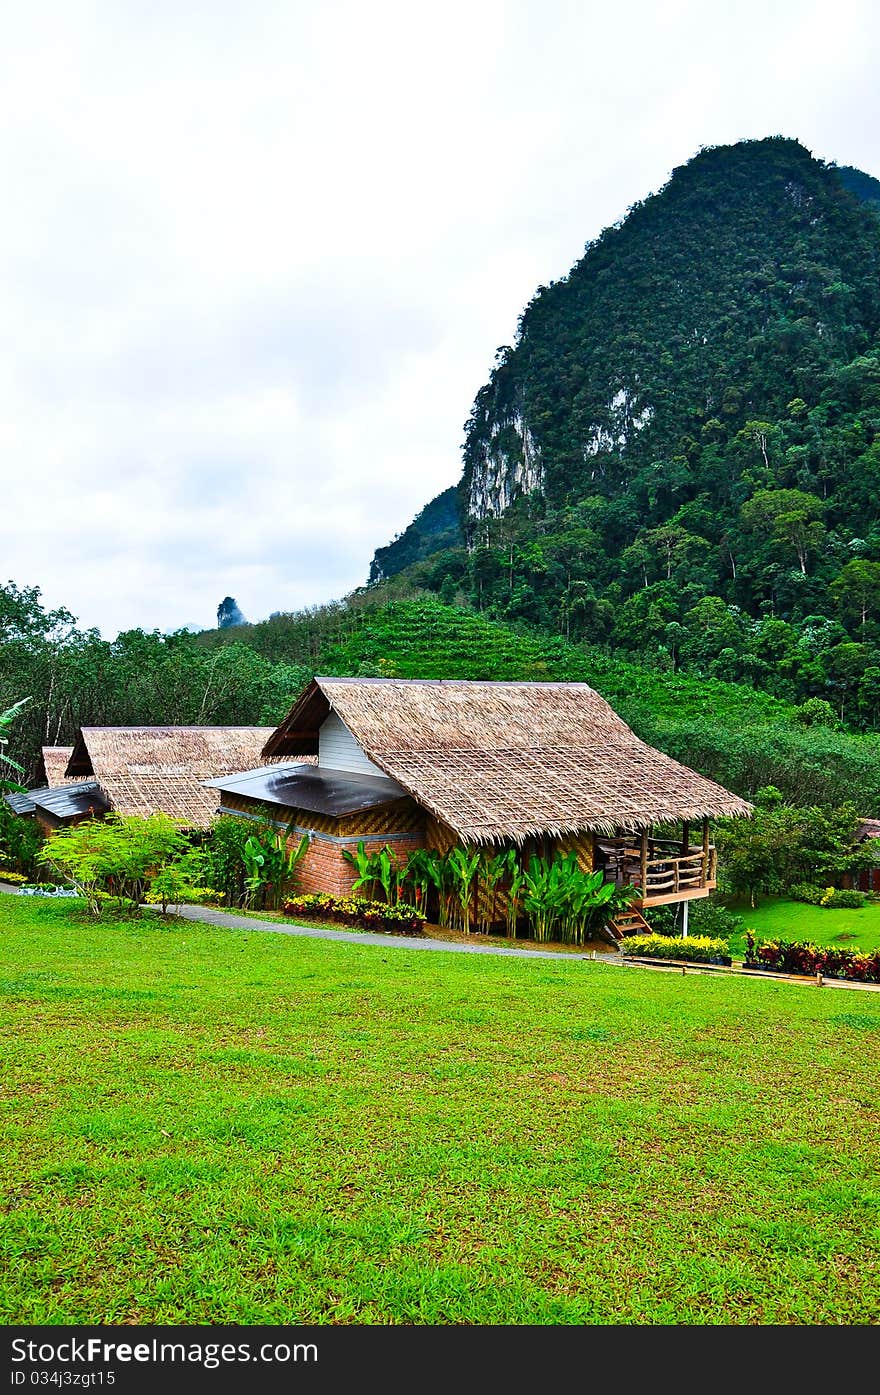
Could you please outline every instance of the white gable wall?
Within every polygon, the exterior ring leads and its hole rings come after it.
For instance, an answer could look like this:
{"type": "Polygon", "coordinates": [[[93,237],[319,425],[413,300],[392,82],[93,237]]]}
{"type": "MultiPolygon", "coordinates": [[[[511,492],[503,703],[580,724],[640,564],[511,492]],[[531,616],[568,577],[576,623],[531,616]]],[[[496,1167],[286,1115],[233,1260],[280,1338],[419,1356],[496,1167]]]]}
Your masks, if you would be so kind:
{"type": "Polygon", "coordinates": [[[385,776],[385,772],[368,759],[362,748],[350,731],[335,712],[331,711],[319,729],[318,740],[318,766],[372,776],[385,776]]]}

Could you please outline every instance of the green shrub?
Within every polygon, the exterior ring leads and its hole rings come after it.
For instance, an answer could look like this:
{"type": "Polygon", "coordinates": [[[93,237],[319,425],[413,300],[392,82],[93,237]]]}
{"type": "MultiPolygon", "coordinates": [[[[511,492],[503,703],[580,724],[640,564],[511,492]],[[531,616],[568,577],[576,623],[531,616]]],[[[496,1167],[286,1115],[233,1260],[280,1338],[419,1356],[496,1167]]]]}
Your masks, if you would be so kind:
{"type": "Polygon", "coordinates": [[[627,937],[624,942],[623,951],[626,957],[646,957],[667,960],[730,965],[731,960],[725,939],[700,936],[673,939],[663,935],[653,934],[627,937]]]}
{"type": "Polygon", "coordinates": [[[744,922],[742,916],[734,913],[718,901],[711,898],[699,899],[690,902],[689,921],[690,932],[697,936],[728,940],[741,930],[744,922]]]}
{"type": "Polygon", "coordinates": [[[820,905],[827,908],[842,908],[859,909],[864,906],[867,899],[865,894],[855,889],[845,889],[827,888],[820,901],[820,905]]]}
{"type": "Polygon", "coordinates": [[[792,885],[788,889],[788,893],[791,898],[800,902],[817,906],[821,904],[826,891],[822,888],[811,884],[804,883],[792,885]]]}

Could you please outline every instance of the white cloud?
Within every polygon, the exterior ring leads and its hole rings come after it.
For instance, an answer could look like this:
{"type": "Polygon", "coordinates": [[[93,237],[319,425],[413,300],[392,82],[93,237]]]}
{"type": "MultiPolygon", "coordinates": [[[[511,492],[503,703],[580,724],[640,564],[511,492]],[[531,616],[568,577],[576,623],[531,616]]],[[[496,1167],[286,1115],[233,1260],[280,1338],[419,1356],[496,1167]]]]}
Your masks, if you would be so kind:
{"type": "Polygon", "coordinates": [[[105,630],[211,622],[218,600],[232,593],[250,617],[330,598],[364,581],[371,555],[458,474],[462,425],[499,345],[512,339],[518,314],[537,286],[565,273],[589,238],[660,184],[700,146],[779,132],[797,136],[819,155],[876,169],[878,17],[870,0],[705,3],[626,0],[615,6],[555,0],[414,6],[408,3],[80,3],[36,4],[7,15],[0,64],[0,164],[6,196],[0,230],[0,279],[6,332],[0,351],[0,454],[3,484],[0,571],[105,630]]]}

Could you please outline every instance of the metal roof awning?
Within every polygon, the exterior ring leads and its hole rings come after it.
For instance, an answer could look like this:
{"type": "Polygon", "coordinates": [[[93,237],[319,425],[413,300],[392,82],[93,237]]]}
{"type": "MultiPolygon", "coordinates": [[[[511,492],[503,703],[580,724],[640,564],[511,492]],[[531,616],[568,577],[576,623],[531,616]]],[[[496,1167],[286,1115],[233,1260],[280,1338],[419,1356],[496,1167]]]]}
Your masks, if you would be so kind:
{"type": "Polygon", "coordinates": [[[341,817],[390,803],[405,796],[405,791],[390,778],[365,776],[313,765],[297,763],[270,765],[235,775],[220,777],[204,782],[206,786],[224,792],[286,808],[341,817]]]}
{"type": "Polygon", "coordinates": [[[65,822],[90,813],[98,815],[106,813],[110,807],[97,782],[82,782],[64,786],[31,792],[31,797],[37,810],[45,813],[59,822],[65,822]]]}
{"type": "Polygon", "coordinates": [[[15,814],[24,815],[33,814],[35,810],[34,795],[39,791],[30,791],[23,793],[9,793],[3,796],[5,800],[15,814]]]}

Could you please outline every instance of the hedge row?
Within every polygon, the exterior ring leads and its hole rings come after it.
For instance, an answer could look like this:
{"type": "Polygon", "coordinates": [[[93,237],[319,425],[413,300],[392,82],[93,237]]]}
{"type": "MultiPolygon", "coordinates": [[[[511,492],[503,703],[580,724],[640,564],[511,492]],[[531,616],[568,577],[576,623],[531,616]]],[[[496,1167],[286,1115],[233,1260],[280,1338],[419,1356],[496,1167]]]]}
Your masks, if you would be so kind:
{"type": "Polygon", "coordinates": [[[284,903],[283,910],[285,915],[325,920],[366,929],[406,935],[415,935],[422,932],[425,921],[425,914],[415,906],[404,903],[393,905],[353,896],[337,897],[327,894],[303,894],[294,896],[284,903]]]}
{"type": "Polygon", "coordinates": [[[747,947],[744,966],[782,973],[815,975],[820,973],[824,976],[863,982],[880,982],[880,950],[866,951],[819,947],[813,944],[773,940],[756,943],[754,935],[750,932],[746,936],[747,947]]]}
{"type": "Polygon", "coordinates": [[[622,945],[624,956],[643,957],[686,962],[731,965],[731,960],[726,940],[701,936],[690,936],[686,938],[673,938],[659,934],[627,936],[622,945]]]}

